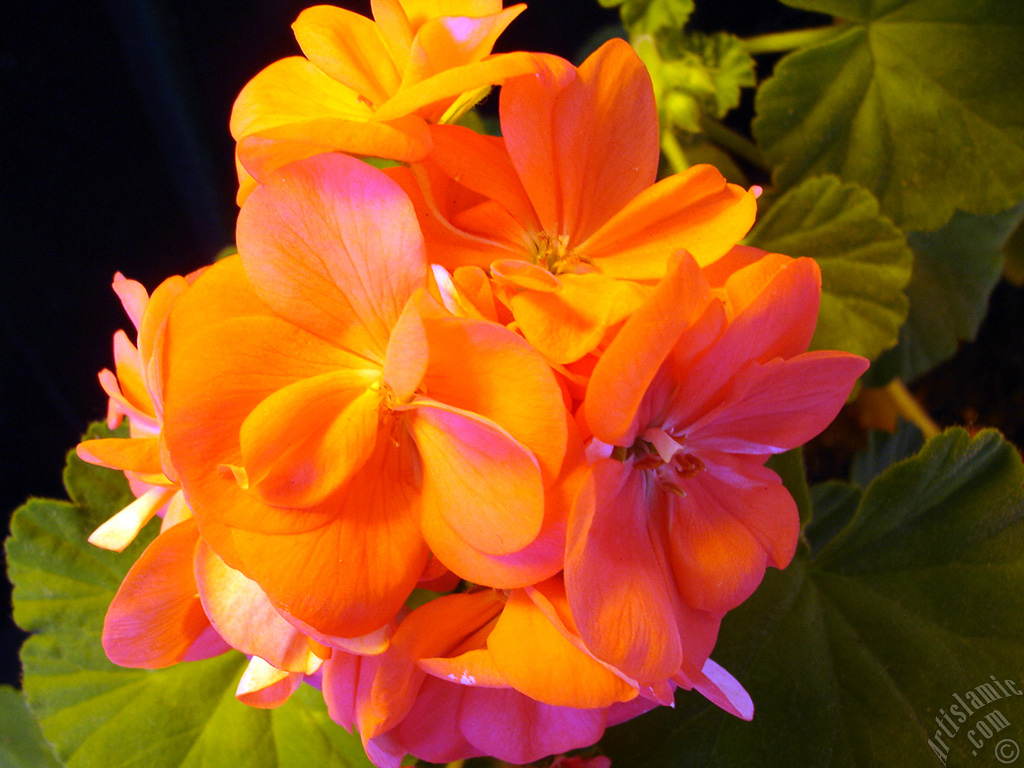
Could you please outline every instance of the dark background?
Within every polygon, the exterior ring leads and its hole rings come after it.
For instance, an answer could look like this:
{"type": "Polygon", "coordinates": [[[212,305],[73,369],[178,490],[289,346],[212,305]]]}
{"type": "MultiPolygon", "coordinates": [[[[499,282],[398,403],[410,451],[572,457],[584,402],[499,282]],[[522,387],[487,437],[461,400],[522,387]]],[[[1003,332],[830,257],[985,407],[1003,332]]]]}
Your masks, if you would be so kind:
{"type": "MultiPolygon", "coordinates": [[[[31,495],[64,498],[60,475],[66,451],[76,443],[89,421],[104,418],[106,402],[95,373],[112,364],[111,336],[116,329],[131,327],[109,285],[116,270],[152,289],[165,277],[199,268],[233,240],[235,179],[228,119],[233,98],[251,76],[276,59],[299,52],[288,25],[309,2],[297,0],[6,0],[0,13],[0,266],[0,537],[5,535],[9,513],[31,495]]],[[[553,52],[572,58],[593,32],[618,19],[616,11],[601,8],[595,0],[535,0],[499,42],[498,50],[526,49],[553,52]]],[[[693,26],[710,32],[725,29],[747,36],[821,21],[784,7],[773,0],[699,0],[693,26]]],[[[9,620],[10,587],[0,578],[0,683],[18,684],[16,650],[22,636],[9,620]]],[[[1010,293],[1015,317],[1011,329],[1021,327],[1020,298],[1010,293]]],[[[369,2],[348,2],[345,6],[366,14],[369,2]]],[[[741,123],[750,116],[749,102],[736,118],[741,123]]]]}

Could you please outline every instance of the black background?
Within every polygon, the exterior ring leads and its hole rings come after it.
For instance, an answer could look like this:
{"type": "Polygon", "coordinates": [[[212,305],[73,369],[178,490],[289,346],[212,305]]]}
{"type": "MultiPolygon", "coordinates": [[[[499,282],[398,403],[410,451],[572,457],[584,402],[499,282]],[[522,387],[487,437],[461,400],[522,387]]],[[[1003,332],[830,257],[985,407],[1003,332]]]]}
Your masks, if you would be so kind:
{"type": "MultiPolygon", "coordinates": [[[[131,326],[109,286],[117,270],[153,289],[165,277],[199,268],[233,240],[235,179],[228,119],[233,98],[248,79],[271,61],[298,52],[288,25],[308,3],[291,0],[6,0],[0,13],[0,266],[0,518],[6,527],[8,513],[31,495],[64,498],[60,477],[66,451],[76,443],[89,421],[104,418],[106,399],[96,380],[97,371],[112,364],[111,336],[116,329],[131,326]]],[[[498,50],[526,49],[557,53],[572,58],[593,32],[618,18],[594,0],[535,0],[499,42],[498,50]]],[[[769,0],[699,0],[694,26],[709,32],[724,29],[750,35],[822,22],[769,0]]],[[[0,682],[18,684],[16,649],[22,638],[9,619],[10,586],[0,578],[0,682]]],[[[369,3],[349,2],[344,5],[366,14],[369,3]]],[[[748,103],[737,120],[750,117],[748,103]]]]}

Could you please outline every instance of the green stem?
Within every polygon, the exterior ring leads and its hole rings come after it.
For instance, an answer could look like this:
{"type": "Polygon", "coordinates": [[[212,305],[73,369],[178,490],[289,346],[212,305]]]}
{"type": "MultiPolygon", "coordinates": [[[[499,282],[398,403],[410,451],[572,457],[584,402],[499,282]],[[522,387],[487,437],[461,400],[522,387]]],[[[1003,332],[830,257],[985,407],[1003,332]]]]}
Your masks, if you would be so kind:
{"type": "Polygon", "coordinates": [[[741,134],[719,122],[703,116],[700,121],[700,126],[709,140],[736,156],[744,159],[761,169],[770,172],[771,167],[755,143],[741,134]]]}
{"type": "Polygon", "coordinates": [[[899,379],[894,379],[886,388],[887,393],[895,404],[900,415],[915,424],[921,431],[926,440],[939,435],[941,431],[940,429],[906,387],[899,379]]]}
{"type": "Polygon", "coordinates": [[[830,26],[796,30],[766,34],[745,39],[742,42],[747,52],[752,55],[785,52],[825,41],[835,36],[844,29],[843,25],[830,25],[830,26]]]}
{"type": "Polygon", "coordinates": [[[683,149],[674,133],[669,127],[661,131],[660,144],[662,153],[674,173],[679,173],[687,169],[690,166],[686,159],[683,149]]]}

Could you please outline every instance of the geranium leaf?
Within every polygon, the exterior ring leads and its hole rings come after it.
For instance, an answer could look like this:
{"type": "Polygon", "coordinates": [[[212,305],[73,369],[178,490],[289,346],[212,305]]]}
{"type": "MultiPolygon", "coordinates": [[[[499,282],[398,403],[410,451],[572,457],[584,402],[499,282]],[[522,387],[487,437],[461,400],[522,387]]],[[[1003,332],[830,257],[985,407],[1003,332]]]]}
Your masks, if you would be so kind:
{"type": "Polygon", "coordinates": [[[884,212],[906,230],[933,230],[948,222],[955,209],[989,215],[1014,205],[1024,194],[1024,79],[1019,76],[1024,36],[1024,3],[991,0],[788,0],[789,5],[836,16],[847,22],[845,31],[828,41],[791,54],[780,61],[757,95],[754,134],[775,169],[776,183],[786,188],[809,176],[831,172],[867,187],[880,201],[884,212]]]}
{"type": "Polygon", "coordinates": [[[911,381],[954,355],[960,342],[973,339],[986,313],[989,297],[999,279],[1002,268],[1001,247],[1012,232],[1024,211],[1024,204],[993,216],[980,216],[957,213],[947,225],[933,233],[910,233],[908,240],[915,255],[913,272],[907,291],[911,306],[907,322],[900,330],[898,346],[882,355],[866,376],[870,385],[882,385],[895,377],[911,381]]]}
{"type": "Polygon", "coordinates": [[[28,708],[21,693],[8,686],[0,686],[0,720],[3,724],[0,734],[0,766],[7,768],[61,768],[62,764],[55,758],[50,747],[44,739],[39,727],[28,708]]]}
{"type": "Polygon", "coordinates": [[[146,766],[150,768],[216,768],[304,768],[311,765],[344,768],[370,766],[358,739],[330,721],[319,692],[305,685],[283,708],[268,711],[250,708],[235,700],[234,692],[247,658],[233,651],[215,658],[154,671],[118,668],[106,659],[100,641],[104,613],[124,575],[157,530],[153,522],[133,545],[120,554],[96,549],[85,541],[91,530],[131,498],[121,474],[86,464],[70,453],[65,478],[73,503],[33,498],[13,516],[7,551],[17,624],[33,634],[22,648],[25,696],[46,737],[69,768],[146,766]]]}
{"type": "Polygon", "coordinates": [[[854,456],[850,472],[851,481],[862,489],[866,488],[877,476],[894,463],[909,457],[921,449],[923,442],[923,435],[915,425],[907,421],[899,420],[895,433],[879,430],[872,430],[868,438],[868,447],[854,456]]]}
{"type": "Polygon", "coordinates": [[[903,292],[911,275],[912,256],[903,234],[886,218],[879,213],[877,202],[869,192],[855,184],[841,182],[832,175],[807,180],[780,196],[760,219],[746,241],[760,248],[796,257],[803,256],[814,258],[820,266],[822,275],[822,299],[818,323],[812,343],[812,349],[840,349],[873,358],[896,343],[898,331],[907,314],[907,299],[903,292]]]}
{"type": "Polygon", "coordinates": [[[1024,662],[1024,468],[1017,450],[993,430],[972,437],[956,428],[929,441],[920,452],[883,470],[864,490],[835,483],[812,494],[815,502],[830,505],[838,520],[849,518],[842,530],[808,556],[800,555],[786,571],[770,571],[754,597],[726,617],[713,657],[740,679],[755,701],[755,715],[751,724],[732,718],[685,692],[677,697],[677,711],[660,711],[610,732],[604,741],[614,765],[647,766],[870,766],[997,765],[995,749],[1005,758],[1024,734],[1024,662]],[[966,710],[959,701],[978,704],[966,710]]]}

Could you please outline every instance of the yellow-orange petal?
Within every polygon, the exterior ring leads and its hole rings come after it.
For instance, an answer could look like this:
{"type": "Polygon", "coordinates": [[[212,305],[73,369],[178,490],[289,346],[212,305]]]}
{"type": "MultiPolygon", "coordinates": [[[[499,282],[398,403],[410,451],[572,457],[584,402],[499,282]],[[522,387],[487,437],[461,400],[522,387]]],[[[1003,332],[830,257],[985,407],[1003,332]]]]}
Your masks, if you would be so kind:
{"type": "Polygon", "coordinates": [[[312,63],[299,55],[274,62],[251,79],[241,91],[234,104],[230,121],[230,131],[236,140],[283,126],[304,123],[326,118],[365,122],[373,117],[371,108],[360,100],[355,91],[328,76],[312,63]]]}
{"type": "Polygon", "coordinates": [[[517,289],[536,291],[543,293],[553,293],[559,291],[562,286],[559,278],[552,274],[546,269],[538,265],[519,259],[500,259],[493,262],[490,267],[492,276],[497,279],[517,289]]]}
{"type": "Polygon", "coordinates": [[[544,514],[544,495],[540,470],[532,453],[499,426],[477,415],[432,401],[420,400],[413,403],[415,410],[406,416],[409,430],[415,441],[422,464],[422,503],[425,509],[434,507],[453,530],[469,545],[487,553],[500,555],[513,553],[529,545],[540,532],[544,514]]]}
{"type": "Polygon", "coordinates": [[[91,463],[117,469],[152,475],[163,474],[160,456],[159,439],[155,438],[109,438],[86,440],[76,445],[76,452],[81,459],[91,463]]]}
{"type": "Polygon", "coordinates": [[[373,106],[379,106],[400,86],[401,74],[393,61],[380,29],[371,19],[343,8],[325,5],[318,5],[303,10],[291,27],[305,56],[324,73],[356,92],[373,106]]]}
{"type": "Polygon", "coordinates": [[[300,380],[271,394],[252,411],[241,425],[239,439],[248,488],[269,504],[299,508],[311,507],[321,503],[350,477],[360,470],[373,451],[376,444],[382,393],[370,387],[379,381],[378,371],[340,370],[300,380]]]}
{"type": "Polygon", "coordinates": [[[515,590],[508,598],[497,623],[487,639],[487,647],[494,660],[495,666],[515,689],[538,701],[553,705],[591,709],[604,707],[634,698],[637,693],[635,689],[574,645],[556,629],[523,590],[515,590]]]}
{"type": "Polygon", "coordinates": [[[641,306],[649,289],[631,281],[613,279],[598,273],[564,274],[557,277],[561,289],[556,292],[521,291],[512,297],[511,306],[513,314],[524,336],[542,354],[552,362],[562,364],[574,362],[597,348],[609,330],[641,306]]]}
{"type": "Polygon", "coordinates": [[[526,52],[518,51],[509,53],[496,54],[482,61],[466,64],[439,72],[419,81],[406,84],[376,112],[376,120],[381,121],[390,121],[406,115],[419,115],[431,122],[439,121],[450,102],[460,95],[496,84],[500,84],[512,78],[529,75],[537,69],[536,55],[526,52]]]}
{"type": "MultiPolygon", "coordinates": [[[[226,531],[230,552],[221,546],[226,533],[216,533],[218,510],[208,511],[203,534],[220,556],[231,566],[259,584],[278,611],[318,630],[320,641],[329,644],[329,637],[360,637],[385,627],[396,615],[416,585],[429,555],[419,527],[419,496],[416,486],[415,448],[401,430],[390,439],[379,440],[376,451],[358,473],[324,504],[309,511],[281,510],[277,513],[295,523],[292,529],[270,534],[236,528],[226,531]],[[305,517],[311,517],[318,525],[311,527],[305,517]]],[[[252,509],[252,514],[274,515],[274,508],[252,509]]]]}
{"type": "MultiPolygon", "coordinates": [[[[435,125],[430,127],[433,150],[425,163],[436,166],[448,177],[457,181],[459,185],[499,204],[520,226],[520,231],[516,238],[509,238],[510,243],[522,249],[525,232],[536,232],[541,228],[526,191],[500,137],[480,135],[465,127],[454,125],[435,125]]],[[[490,227],[480,230],[483,234],[491,235],[490,227]]]]}
{"type": "Polygon", "coordinates": [[[178,488],[170,487],[154,486],[97,528],[88,538],[89,543],[106,550],[121,552],[131,543],[146,524],[155,516],[156,512],[178,492],[178,488]]]}
{"type": "Polygon", "coordinates": [[[510,154],[546,231],[570,236],[574,245],[586,239],[606,221],[655,180],[659,155],[657,112],[649,74],[627,42],[617,39],[604,44],[579,67],[574,78],[566,78],[562,66],[548,58],[544,61],[551,69],[538,78],[518,78],[504,86],[500,107],[502,128],[510,154]]]}
{"type": "Polygon", "coordinates": [[[155,413],[152,401],[146,385],[143,360],[137,349],[124,332],[119,330],[114,335],[114,349],[115,369],[119,390],[129,410],[138,412],[151,418],[155,413]]]}
{"type": "Polygon", "coordinates": [[[753,224],[756,211],[756,200],[753,193],[728,183],[716,169],[709,165],[696,165],[685,171],[662,180],[641,192],[577,247],[579,252],[591,259],[606,275],[637,280],[657,280],[665,273],[667,259],[679,250],[690,252],[702,267],[721,257],[745,236],[753,224]]]}
{"type": "MultiPolygon", "coordinates": [[[[189,286],[188,280],[180,276],[174,276],[163,281],[153,292],[148,303],[139,329],[138,350],[146,370],[148,370],[150,361],[157,355],[157,345],[161,330],[173,305],[189,286]]],[[[159,381],[150,381],[147,376],[148,389],[156,405],[162,404],[162,399],[159,395],[159,381]]]]}
{"type": "Polygon", "coordinates": [[[331,512],[313,508],[300,514],[266,505],[256,496],[242,490],[223,466],[244,466],[239,433],[244,422],[262,402],[290,384],[324,375],[333,376],[363,362],[319,337],[308,333],[274,316],[248,315],[217,323],[202,333],[197,330],[179,354],[170,356],[164,436],[175,469],[201,523],[212,515],[228,526],[282,533],[317,528],[331,512]]]}

